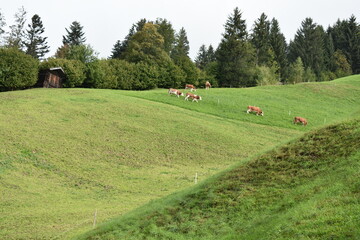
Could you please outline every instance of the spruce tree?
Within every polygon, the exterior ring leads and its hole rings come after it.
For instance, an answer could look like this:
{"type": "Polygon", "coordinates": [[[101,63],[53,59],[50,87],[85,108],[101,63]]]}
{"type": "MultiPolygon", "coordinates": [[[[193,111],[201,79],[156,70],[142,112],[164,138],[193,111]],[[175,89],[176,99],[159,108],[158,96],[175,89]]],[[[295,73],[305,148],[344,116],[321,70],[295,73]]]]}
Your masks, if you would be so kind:
{"type": "Polygon", "coordinates": [[[35,14],[32,18],[32,23],[28,25],[27,36],[27,42],[25,43],[26,49],[26,53],[32,56],[37,59],[43,59],[44,55],[49,52],[49,46],[48,46],[46,41],[47,37],[43,37],[41,36],[44,32],[45,30],[42,23],[41,18],[37,15],[35,14]]]}
{"type": "Polygon", "coordinates": [[[225,32],[216,53],[218,65],[217,64],[218,81],[220,86],[225,87],[235,87],[252,86],[256,85],[255,74],[255,52],[253,47],[247,40],[246,22],[242,18],[242,14],[238,8],[235,8],[232,15],[229,16],[225,25],[225,32]]]}
{"type": "Polygon", "coordinates": [[[67,35],[65,36],[63,36],[63,44],[66,45],[72,46],[75,45],[81,45],[85,43],[86,39],[84,36],[85,34],[83,31],[83,27],[81,26],[79,22],[75,21],[70,25],[70,29],[69,31],[66,27],[65,29],[67,33],[67,35]]]}
{"type": "Polygon", "coordinates": [[[112,53],[110,57],[112,59],[120,58],[122,51],[122,44],[120,40],[118,40],[114,45],[111,53],[112,53]]]}
{"type": "Polygon", "coordinates": [[[273,18],[271,22],[270,33],[270,44],[274,54],[275,60],[277,63],[279,67],[278,74],[280,78],[281,81],[284,82],[288,71],[287,50],[287,45],[286,41],[285,36],[281,33],[278,21],[274,18],[273,18]]]}
{"type": "Polygon", "coordinates": [[[207,49],[205,45],[203,43],[199,49],[199,51],[195,60],[195,63],[197,67],[203,70],[208,63],[207,54],[207,49]]]}
{"type": "Polygon", "coordinates": [[[289,50],[289,57],[291,61],[295,61],[299,56],[302,60],[305,68],[310,67],[319,78],[324,69],[325,51],[324,47],[324,43],[325,33],[322,27],[313,22],[312,18],[306,18],[302,23],[302,27],[298,30],[295,36],[294,41],[290,43],[289,50]]]}
{"type": "Polygon", "coordinates": [[[166,53],[170,55],[170,53],[172,50],[174,46],[175,38],[175,31],[173,28],[171,23],[165,19],[158,18],[155,22],[159,27],[158,28],[158,32],[163,36],[164,42],[164,49],[166,53]]]}
{"type": "Polygon", "coordinates": [[[271,65],[273,60],[270,51],[270,21],[267,20],[267,16],[263,13],[262,13],[259,19],[256,20],[254,24],[253,32],[251,35],[251,42],[254,46],[256,50],[256,56],[257,64],[259,65],[263,65],[267,66],[271,65]]]}
{"type": "Polygon", "coordinates": [[[179,33],[176,34],[175,39],[175,45],[171,53],[171,57],[175,62],[178,61],[179,58],[186,56],[188,56],[190,47],[189,46],[189,41],[188,41],[186,32],[184,28],[181,28],[179,32],[179,33]]]}

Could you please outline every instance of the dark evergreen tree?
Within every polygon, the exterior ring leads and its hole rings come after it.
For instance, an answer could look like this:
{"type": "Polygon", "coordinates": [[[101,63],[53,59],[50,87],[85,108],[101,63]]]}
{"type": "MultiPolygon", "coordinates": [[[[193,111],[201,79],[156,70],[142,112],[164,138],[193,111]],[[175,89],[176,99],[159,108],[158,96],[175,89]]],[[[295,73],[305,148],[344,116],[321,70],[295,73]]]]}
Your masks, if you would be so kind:
{"type": "Polygon", "coordinates": [[[173,48],[175,40],[175,31],[172,26],[172,24],[165,19],[158,18],[155,23],[156,24],[160,27],[158,27],[158,32],[163,36],[164,42],[164,49],[166,53],[170,54],[173,48]]]}
{"type": "Polygon", "coordinates": [[[217,78],[220,86],[225,87],[233,87],[252,86],[256,85],[255,76],[255,52],[252,46],[247,40],[246,22],[242,18],[242,14],[238,8],[235,8],[232,15],[227,20],[225,27],[225,32],[216,52],[217,60],[217,78]]]}
{"type": "Polygon", "coordinates": [[[203,43],[199,49],[198,55],[197,56],[195,60],[195,63],[197,67],[203,70],[208,63],[208,59],[206,46],[203,43]]]}
{"type": "Polygon", "coordinates": [[[215,62],[216,60],[216,55],[214,49],[211,44],[210,44],[207,51],[207,56],[209,64],[211,62],[215,62]]]}
{"type": "Polygon", "coordinates": [[[279,71],[277,72],[279,76],[281,81],[284,82],[288,71],[287,50],[287,45],[286,41],[285,36],[281,33],[278,21],[274,18],[273,18],[271,22],[270,33],[270,44],[276,61],[279,67],[279,71]]]}
{"type": "Polygon", "coordinates": [[[189,41],[188,41],[186,32],[184,28],[181,28],[178,34],[176,34],[175,41],[175,45],[171,53],[171,55],[172,59],[176,62],[179,58],[186,56],[188,56],[190,47],[189,46],[189,41]]]}
{"type": "Polygon", "coordinates": [[[262,13],[259,19],[256,20],[254,24],[253,32],[251,35],[251,42],[254,46],[256,50],[256,61],[258,65],[267,65],[265,66],[271,65],[273,60],[272,57],[270,45],[270,21],[267,20],[267,16],[263,13],[262,13]]]}
{"type": "Polygon", "coordinates": [[[356,74],[360,73],[360,25],[356,22],[356,18],[353,14],[348,21],[348,25],[346,30],[346,34],[349,47],[349,61],[351,65],[352,71],[352,72],[356,74]]]}
{"type": "Polygon", "coordinates": [[[113,47],[110,58],[113,59],[120,58],[122,51],[122,42],[119,40],[118,40],[113,47]]]}
{"type": "Polygon", "coordinates": [[[310,67],[319,78],[324,68],[324,62],[325,56],[324,43],[325,33],[322,27],[313,22],[312,18],[306,18],[302,23],[302,27],[298,30],[295,36],[294,41],[290,43],[289,48],[289,57],[291,62],[295,61],[299,57],[302,59],[305,69],[310,67]]]}
{"type": "Polygon", "coordinates": [[[42,23],[41,19],[36,13],[32,18],[32,23],[28,25],[27,36],[27,42],[25,43],[26,49],[26,53],[32,56],[37,59],[43,59],[45,55],[45,54],[49,52],[49,46],[48,46],[46,41],[47,37],[43,37],[42,34],[43,34],[45,30],[42,23]]]}
{"type": "Polygon", "coordinates": [[[85,43],[86,39],[84,36],[85,34],[83,31],[83,27],[81,26],[79,22],[75,21],[70,25],[70,29],[69,31],[66,27],[65,29],[67,33],[67,35],[65,36],[63,36],[63,44],[66,45],[72,46],[73,45],[81,45],[85,43]]]}

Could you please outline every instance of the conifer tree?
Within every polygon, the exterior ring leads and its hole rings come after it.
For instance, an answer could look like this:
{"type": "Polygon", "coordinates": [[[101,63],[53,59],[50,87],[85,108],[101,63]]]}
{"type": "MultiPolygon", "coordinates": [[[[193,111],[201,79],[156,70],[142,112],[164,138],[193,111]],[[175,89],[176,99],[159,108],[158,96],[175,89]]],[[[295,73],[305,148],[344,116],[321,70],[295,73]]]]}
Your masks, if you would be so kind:
{"type": "Polygon", "coordinates": [[[275,60],[277,63],[279,68],[278,72],[277,72],[279,76],[281,81],[284,82],[286,77],[288,67],[287,54],[287,45],[286,41],[285,36],[281,33],[278,21],[274,18],[273,18],[271,22],[270,33],[270,44],[274,54],[275,60]]]}
{"type": "Polygon", "coordinates": [[[195,60],[196,66],[201,69],[203,70],[207,64],[208,63],[207,54],[207,50],[205,45],[203,43],[199,49],[198,55],[197,56],[195,60]]]}
{"type": "Polygon", "coordinates": [[[305,68],[310,67],[318,78],[324,69],[324,59],[325,55],[324,44],[325,33],[322,27],[313,22],[312,18],[306,18],[302,23],[302,27],[298,30],[295,36],[294,41],[290,43],[289,50],[289,56],[291,61],[296,60],[299,56],[302,60],[305,68]]]}
{"type": "Polygon", "coordinates": [[[170,55],[171,52],[174,46],[175,38],[175,31],[173,28],[171,23],[165,19],[158,18],[155,22],[159,27],[158,28],[158,32],[163,36],[164,42],[164,49],[166,53],[170,55]]]}
{"type": "Polygon", "coordinates": [[[257,64],[260,65],[264,65],[268,66],[271,65],[273,60],[270,51],[271,51],[270,46],[270,21],[267,20],[267,16],[263,13],[262,13],[259,19],[256,20],[254,24],[253,32],[251,35],[251,42],[254,46],[256,50],[256,56],[257,64]]]}
{"type": "Polygon", "coordinates": [[[175,45],[171,53],[171,55],[172,59],[176,62],[179,58],[186,56],[188,56],[190,47],[189,46],[189,41],[188,41],[186,32],[184,28],[181,28],[179,32],[179,33],[176,34],[175,39],[175,45]]]}
{"type": "Polygon", "coordinates": [[[81,26],[79,22],[75,21],[70,25],[70,29],[69,31],[66,27],[65,29],[67,33],[67,35],[65,36],[63,36],[63,44],[66,45],[72,46],[75,45],[81,45],[85,43],[86,39],[84,36],[85,34],[83,31],[83,27],[81,26]]]}
{"type": "Polygon", "coordinates": [[[32,23],[28,25],[27,36],[27,42],[25,43],[26,49],[26,53],[32,56],[37,59],[43,59],[44,55],[49,52],[49,46],[48,46],[46,41],[47,37],[43,37],[41,36],[44,32],[45,30],[42,23],[41,19],[36,13],[32,18],[32,23]]]}
{"type": "Polygon", "coordinates": [[[238,8],[235,8],[232,15],[229,16],[225,25],[225,32],[216,53],[218,65],[217,64],[218,81],[220,86],[227,87],[233,87],[252,86],[256,85],[255,74],[255,52],[253,47],[247,40],[246,22],[242,18],[242,14],[238,8]]]}

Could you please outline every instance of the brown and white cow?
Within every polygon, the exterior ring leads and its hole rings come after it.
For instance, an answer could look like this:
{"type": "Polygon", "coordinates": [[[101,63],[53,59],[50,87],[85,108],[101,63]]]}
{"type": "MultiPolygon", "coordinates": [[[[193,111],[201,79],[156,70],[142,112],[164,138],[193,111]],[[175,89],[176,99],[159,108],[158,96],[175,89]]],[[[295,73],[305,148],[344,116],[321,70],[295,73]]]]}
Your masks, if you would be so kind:
{"type": "Polygon", "coordinates": [[[185,89],[190,89],[191,93],[193,91],[196,91],[196,89],[194,85],[190,84],[186,84],[185,87],[185,89]]]}
{"type": "Polygon", "coordinates": [[[307,125],[307,120],[305,118],[299,117],[295,117],[293,122],[294,124],[298,123],[302,123],[304,127],[305,126],[307,125]]]}
{"type": "Polygon", "coordinates": [[[211,88],[211,85],[209,81],[206,81],[205,86],[207,90],[211,88]]]}
{"type": "Polygon", "coordinates": [[[185,101],[186,99],[187,101],[190,97],[192,100],[193,101],[194,101],[198,102],[198,100],[202,100],[201,96],[196,95],[192,93],[186,93],[185,101]]]}
{"type": "Polygon", "coordinates": [[[264,114],[262,110],[258,107],[252,106],[248,106],[247,109],[247,113],[254,112],[256,112],[256,115],[260,115],[263,116],[264,114]]]}
{"type": "Polygon", "coordinates": [[[170,88],[168,92],[170,95],[173,94],[177,96],[177,97],[182,96],[184,96],[184,94],[180,91],[176,89],[170,88]]]}

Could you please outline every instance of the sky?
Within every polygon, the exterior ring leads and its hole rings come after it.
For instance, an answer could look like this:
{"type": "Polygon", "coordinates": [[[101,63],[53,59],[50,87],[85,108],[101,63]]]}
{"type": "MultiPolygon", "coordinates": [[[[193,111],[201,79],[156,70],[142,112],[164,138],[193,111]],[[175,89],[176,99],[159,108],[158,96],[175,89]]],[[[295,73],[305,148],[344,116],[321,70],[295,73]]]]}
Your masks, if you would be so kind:
{"type": "Polygon", "coordinates": [[[207,46],[211,45],[216,49],[222,38],[226,21],[236,7],[240,9],[247,25],[247,30],[251,31],[255,21],[265,12],[269,20],[276,18],[279,23],[281,31],[285,36],[287,42],[294,38],[297,30],[301,27],[301,23],[305,18],[310,17],[318,24],[326,28],[334,23],[339,19],[348,19],[353,14],[359,24],[360,20],[360,0],[304,0],[300,1],[290,0],[250,0],[246,1],[240,0],[183,0],[179,1],[165,0],[129,0],[125,1],[117,0],[64,0],[60,1],[44,0],[1,0],[0,11],[5,17],[7,26],[14,24],[14,16],[23,5],[27,13],[27,24],[31,23],[31,17],[35,14],[39,14],[45,29],[43,36],[48,38],[47,40],[50,50],[46,57],[53,56],[56,51],[62,44],[62,36],[66,35],[65,28],[69,29],[72,22],[78,21],[83,27],[87,43],[99,54],[99,58],[106,58],[110,56],[113,47],[117,40],[124,40],[132,25],[143,18],[154,21],[158,18],[168,19],[177,33],[183,26],[186,31],[190,48],[189,56],[194,60],[198,53],[200,46],[204,44],[207,46]]]}

